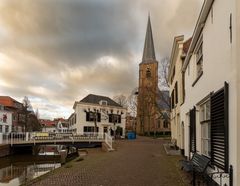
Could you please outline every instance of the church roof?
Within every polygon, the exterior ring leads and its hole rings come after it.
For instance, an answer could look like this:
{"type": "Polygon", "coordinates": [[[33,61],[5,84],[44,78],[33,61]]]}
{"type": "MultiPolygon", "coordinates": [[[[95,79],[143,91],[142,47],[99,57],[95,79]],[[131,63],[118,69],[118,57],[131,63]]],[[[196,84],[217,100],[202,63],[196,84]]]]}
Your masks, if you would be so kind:
{"type": "Polygon", "coordinates": [[[155,52],[153,39],[152,32],[150,17],[149,15],[148,20],[146,33],[145,40],[144,49],[143,54],[142,63],[148,63],[150,59],[151,60],[156,60],[155,56],[155,52]]]}

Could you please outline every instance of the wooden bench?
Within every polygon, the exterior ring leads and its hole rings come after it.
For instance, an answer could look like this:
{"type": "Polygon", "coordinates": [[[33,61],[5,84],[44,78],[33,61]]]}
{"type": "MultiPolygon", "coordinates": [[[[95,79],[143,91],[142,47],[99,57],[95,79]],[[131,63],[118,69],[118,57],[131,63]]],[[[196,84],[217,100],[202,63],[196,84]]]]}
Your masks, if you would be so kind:
{"type": "Polygon", "coordinates": [[[197,154],[199,153],[194,153],[192,159],[189,161],[185,160],[181,160],[181,169],[184,170],[188,172],[192,172],[193,178],[192,182],[194,186],[195,184],[196,178],[196,174],[202,177],[202,179],[205,175],[205,172],[208,166],[209,166],[210,160],[209,158],[203,155],[197,154]]]}

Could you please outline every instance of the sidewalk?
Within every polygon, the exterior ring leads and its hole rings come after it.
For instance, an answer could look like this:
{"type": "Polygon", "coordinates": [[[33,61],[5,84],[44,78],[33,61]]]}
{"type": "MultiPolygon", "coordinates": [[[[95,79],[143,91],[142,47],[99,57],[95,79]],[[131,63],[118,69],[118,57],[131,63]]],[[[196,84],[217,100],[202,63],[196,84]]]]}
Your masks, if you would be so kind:
{"type": "Polygon", "coordinates": [[[70,162],[71,165],[65,166],[43,177],[36,183],[32,185],[44,186],[49,185],[60,185],[65,186],[69,185],[97,186],[174,186],[184,186],[186,185],[183,180],[184,174],[179,167],[178,162],[181,158],[181,156],[168,156],[164,150],[163,145],[166,141],[162,139],[153,139],[145,137],[140,137],[136,140],[122,140],[116,142],[116,151],[107,153],[103,152],[99,149],[91,149],[83,161],[75,162],[70,162]]]}

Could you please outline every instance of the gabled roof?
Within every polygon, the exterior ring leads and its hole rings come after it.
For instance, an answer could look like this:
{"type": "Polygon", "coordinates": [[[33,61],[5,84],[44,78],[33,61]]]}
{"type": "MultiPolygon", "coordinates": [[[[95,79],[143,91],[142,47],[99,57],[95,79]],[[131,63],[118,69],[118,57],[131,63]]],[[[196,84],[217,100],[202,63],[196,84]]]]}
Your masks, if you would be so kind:
{"type": "Polygon", "coordinates": [[[101,100],[102,101],[107,101],[107,105],[109,106],[122,107],[121,105],[120,105],[110,98],[105,96],[96,95],[92,94],[90,94],[84,98],[79,102],[81,103],[85,103],[98,104],[99,106],[101,100]]]}
{"type": "Polygon", "coordinates": [[[148,20],[146,33],[145,40],[144,49],[143,54],[142,63],[148,63],[150,59],[151,60],[156,60],[155,56],[155,52],[153,39],[152,32],[150,17],[149,15],[148,20]]]}
{"type": "Polygon", "coordinates": [[[0,104],[6,107],[14,107],[15,108],[16,107],[15,103],[20,104],[18,105],[22,105],[23,104],[19,102],[9,96],[0,96],[0,104]]]}
{"type": "Polygon", "coordinates": [[[55,127],[55,122],[51,120],[45,119],[39,119],[39,121],[41,124],[42,125],[45,127],[55,127]]]}

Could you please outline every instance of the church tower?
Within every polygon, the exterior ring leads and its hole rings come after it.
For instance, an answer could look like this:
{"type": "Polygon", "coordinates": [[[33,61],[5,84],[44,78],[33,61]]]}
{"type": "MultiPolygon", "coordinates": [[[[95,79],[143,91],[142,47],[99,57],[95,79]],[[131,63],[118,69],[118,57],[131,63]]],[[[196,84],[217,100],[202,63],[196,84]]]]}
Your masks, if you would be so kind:
{"type": "Polygon", "coordinates": [[[156,126],[156,105],[157,101],[158,81],[158,62],[155,57],[155,53],[151,24],[150,17],[149,15],[148,20],[145,41],[143,53],[142,61],[139,65],[139,78],[138,95],[137,118],[137,133],[141,135],[149,135],[151,131],[152,132],[153,132],[156,126]]]}

